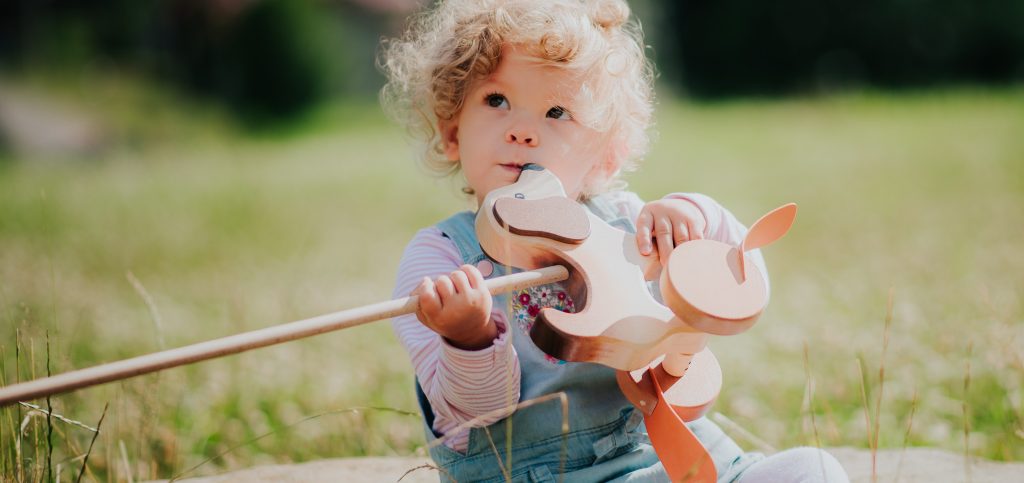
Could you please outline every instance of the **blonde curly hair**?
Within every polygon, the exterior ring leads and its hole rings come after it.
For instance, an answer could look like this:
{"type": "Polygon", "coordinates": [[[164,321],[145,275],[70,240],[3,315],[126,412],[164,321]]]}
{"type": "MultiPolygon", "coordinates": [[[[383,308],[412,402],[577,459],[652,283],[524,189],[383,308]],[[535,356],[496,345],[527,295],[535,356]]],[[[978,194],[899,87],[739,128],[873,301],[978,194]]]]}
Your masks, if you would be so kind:
{"type": "Polygon", "coordinates": [[[446,0],[412,18],[408,29],[400,39],[383,40],[378,64],[389,80],[381,91],[381,102],[387,112],[420,142],[422,160],[430,172],[443,176],[459,172],[460,162],[444,157],[444,144],[436,128],[439,122],[454,119],[459,113],[468,94],[476,81],[486,78],[497,69],[503,45],[516,45],[542,63],[569,70],[583,80],[576,103],[587,108],[573,111],[574,118],[588,127],[609,135],[613,151],[608,158],[615,163],[612,179],[590,184],[582,195],[586,197],[621,185],[618,174],[635,169],[638,161],[647,151],[653,106],[653,67],[645,55],[639,23],[630,19],[630,9],[623,0],[446,0]]]}

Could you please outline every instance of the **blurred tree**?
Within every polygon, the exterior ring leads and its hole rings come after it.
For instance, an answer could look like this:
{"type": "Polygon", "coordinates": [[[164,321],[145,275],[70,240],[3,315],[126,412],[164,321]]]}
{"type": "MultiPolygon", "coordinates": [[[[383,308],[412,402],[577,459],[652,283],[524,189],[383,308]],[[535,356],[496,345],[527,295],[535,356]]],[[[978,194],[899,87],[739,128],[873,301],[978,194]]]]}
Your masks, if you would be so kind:
{"type": "Polygon", "coordinates": [[[266,0],[257,2],[237,2],[226,9],[223,3],[174,2],[169,5],[173,11],[164,27],[165,37],[161,39],[172,54],[163,58],[163,68],[179,77],[192,87],[225,100],[238,112],[250,120],[260,121],[281,118],[288,119],[313,106],[327,95],[335,60],[331,58],[330,22],[311,3],[303,0],[266,0]]]}
{"type": "MultiPolygon", "coordinates": [[[[243,118],[258,120],[293,119],[330,95],[370,95],[383,83],[372,62],[381,36],[397,34],[403,18],[427,0],[64,0],[13,0],[0,3],[0,70],[41,64],[74,73],[83,67],[133,69],[183,85],[198,94],[226,102],[243,118]]],[[[789,93],[864,84],[891,87],[957,82],[1017,82],[1024,79],[1024,0],[775,0],[632,0],[631,5],[643,23],[659,67],[669,82],[697,96],[789,93]]]]}
{"type": "Polygon", "coordinates": [[[1024,81],[1024,2],[1017,0],[864,0],[856,2],[837,0],[660,0],[655,39],[660,67],[671,81],[698,96],[717,96],[739,94],[772,94],[865,83],[879,86],[894,87],[970,81],[990,83],[1024,81]]]}
{"type": "Polygon", "coordinates": [[[293,119],[330,96],[362,94],[375,91],[381,82],[372,64],[378,38],[390,18],[387,12],[346,1],[274,0],[161,0],[157,1],[99,0],[88,2],[66,0],[5,2],[0,7],[0,68],[38,67],[73,74],[85,68],[138,70],[165,81],[173,81],[200,95],[226,102],[242,118],[259,123],[293,119]]]}

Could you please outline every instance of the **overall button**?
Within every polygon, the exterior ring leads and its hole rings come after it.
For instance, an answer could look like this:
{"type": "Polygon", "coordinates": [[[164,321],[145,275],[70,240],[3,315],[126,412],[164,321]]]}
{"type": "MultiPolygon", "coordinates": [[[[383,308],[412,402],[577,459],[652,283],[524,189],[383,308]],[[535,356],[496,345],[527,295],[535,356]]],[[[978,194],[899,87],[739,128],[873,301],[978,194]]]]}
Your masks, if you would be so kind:
{"type": "Polygon", "coordinates": [[[494,270],[494,267],[491,261],[485,259],[477,263],[476,267],[480,272],[482,276],[486,278],[493,274],[494,270]]]}

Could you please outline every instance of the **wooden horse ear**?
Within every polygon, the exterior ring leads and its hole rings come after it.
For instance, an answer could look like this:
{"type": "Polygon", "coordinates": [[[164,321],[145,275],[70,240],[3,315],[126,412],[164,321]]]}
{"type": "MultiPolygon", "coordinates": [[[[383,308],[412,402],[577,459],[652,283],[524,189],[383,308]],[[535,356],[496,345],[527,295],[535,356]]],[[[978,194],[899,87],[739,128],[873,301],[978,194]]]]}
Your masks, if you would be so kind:
{"type": "Polygon", "coordinates": [[[745,252],[765,246],[774,242],[786,234],[794,223],[798,206],[794,203],[789,203],[773,210],[759,219],[752,225],[740,246],[738,252],[739,272],[745,281],[745,252]]]}
{"type": "Polygon", "coordinates": [[[496,201],[493,208],[494,217],[500,225],[516,235],[525,236],[541,237],[569,244],[579,245],[590,236],[591,228],[589,218],[584,208],[565,197],[550,197],[534,200],[511,198],[501,198],[496,201]]]}
{"type": "Polygon", "coordinates": [[[759,219],[752,225],[741,245],[741,251],[747,251],[763,247],[774,242],[786,234],[794,223],[798,206],[794,203],[789,203],[773,210],[759,219]]]}

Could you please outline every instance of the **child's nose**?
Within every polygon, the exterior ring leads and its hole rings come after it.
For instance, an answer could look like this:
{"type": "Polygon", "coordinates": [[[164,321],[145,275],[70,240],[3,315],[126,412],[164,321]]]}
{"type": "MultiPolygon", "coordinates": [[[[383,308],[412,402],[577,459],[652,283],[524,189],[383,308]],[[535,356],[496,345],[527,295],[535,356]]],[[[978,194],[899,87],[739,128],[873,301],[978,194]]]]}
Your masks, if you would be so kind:
{"type": "Polygon", "coordinates": [[[506,142],[517,144],[524,144],[531,147],[534,147],[538,145],[538,137],[536,132],[531,128],[524,126],[516,126],[511,128],[506,132],[505,137],[506,142]]]}

